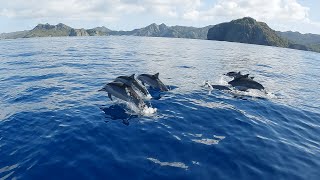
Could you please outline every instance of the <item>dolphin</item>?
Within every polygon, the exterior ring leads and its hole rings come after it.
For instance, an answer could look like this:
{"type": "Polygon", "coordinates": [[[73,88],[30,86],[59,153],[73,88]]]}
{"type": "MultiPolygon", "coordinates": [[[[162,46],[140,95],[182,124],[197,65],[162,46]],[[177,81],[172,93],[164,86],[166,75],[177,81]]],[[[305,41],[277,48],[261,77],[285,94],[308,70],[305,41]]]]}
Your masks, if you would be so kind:
{"type": "MultiPolygon", "coordinates": [[[[140,108],[143,108],[145,105],[144,101],[140,98],[138,94],[134,91],[132,87],[128,85],[121,82],[110,82],[112,83],[108,83],[101,89],[98,91],[104,91],[108,92],[108,97],[113,101],[112,96],[114,96],[127,102],[132,102],[140,108]]],[[[132,84],[132,82],[128,82],[128,84],[132,84]]]]}
{"type": "Polygon", "coordinates": [[[134,76],[136,75],[134,74],[130,75],[132,76],[120,76],[115,79],[115,82],[121,82],[129,86],[133,86],[134,87],[144,94],[146,96],[150,95],[149,94],[148,90],[137,81],[134,76]]]}
{"type": "Polygon", "coordinates": [[[211,84],[212,88],[220,90],[232,90],[226,86],[220,85],[212,85],[211,84]]]}
{"type": "Polygon", "coordinates": [[[229,84],[241,91],[245,91],[249,89],[254,89],[263,90],[264,88],[261,84],[255,81],[251,78],[246,75],[241,75],[236,77],[231,81],[227,83],[229,84]]]}
{"type": "MultiPolygon", "coordinates": [[[[240,71],[238,72],[230,71],[232,72],[229,72],[223,75],[225,75],[231,77],[235,78],[233,79],[242,77],[249,78],[249,74],[242,75],[240,71]]],[[[254,77],[250,77],[250,79],[254,79],[254,77]]]]}
{"type": "Polygon", "coordinates": [[[153,75],[147,74],[140,74],[137,78],[141,81],[143,85],[146,84],[150,85],[152,88],[159,89],[162,91],[169,91],[169,89],[160,81],[159,77],[159,73],[157,73],[153,75]]]}
{"type": "Polygon", "coordinates": [[[212,85],[208,82],[210,81],[205,81],[204,85],[205,87],[209,87],[211,91],[212,90],[214,89],[223,90],[231,90],[229,87],[221,85],[212,85]]]}

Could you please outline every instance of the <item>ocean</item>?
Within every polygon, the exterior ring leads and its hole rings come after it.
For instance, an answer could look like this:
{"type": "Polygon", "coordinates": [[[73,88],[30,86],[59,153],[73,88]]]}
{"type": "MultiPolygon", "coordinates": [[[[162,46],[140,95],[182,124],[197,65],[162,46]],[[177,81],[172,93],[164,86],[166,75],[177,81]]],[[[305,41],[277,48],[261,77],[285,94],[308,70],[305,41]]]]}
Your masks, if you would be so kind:
{"type": "Polygon", "coordinates": [[[320,54],[316,53],[282,48],[236,43],[202,40],[147,37],[120,36],[108,36],[104,37],[71,37],[0,40],[0,179],[177,179],[197,179],[201,180],[224,179],[297,179],[316,180],[320,179],[320,54]],[[98,92],[106,83],[113,81],[117,76],[146,73],[152,74],[159,73],[162,82],[170,87],[170,91],[157,93],[158,98],[147,101],[153,108],[157,108],[157,113],[147,116],[136,113],[120,100],[111,101],[105,92],[98,92]],[[213,84],[226,85],[230,79],[222,74],[231,71],[239,71],[250,74],[265,87],[266,92],[249,91],[249,92],[210,90],[203,87],[204,81],[208,80],[213,84]]]}

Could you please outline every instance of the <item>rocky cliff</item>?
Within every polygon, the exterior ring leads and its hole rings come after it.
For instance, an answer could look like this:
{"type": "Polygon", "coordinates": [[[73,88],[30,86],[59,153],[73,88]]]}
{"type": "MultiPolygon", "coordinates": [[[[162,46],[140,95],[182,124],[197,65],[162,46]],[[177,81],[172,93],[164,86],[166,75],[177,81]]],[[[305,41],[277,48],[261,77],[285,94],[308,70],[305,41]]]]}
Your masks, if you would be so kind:
{"type": "Polygon", "coordinates": [[[259,22],[249,17],[244,18],[235,20],[227,23],[223,23],[216,25],[209,29],[207,36],[208,40],[214,40],[223,41],[236,42],[254,44],[273,46],[282,47],[288,47],[289,45],[288,41],[278,36],[275,31],[270,28],[266,23],[259,22]]]}

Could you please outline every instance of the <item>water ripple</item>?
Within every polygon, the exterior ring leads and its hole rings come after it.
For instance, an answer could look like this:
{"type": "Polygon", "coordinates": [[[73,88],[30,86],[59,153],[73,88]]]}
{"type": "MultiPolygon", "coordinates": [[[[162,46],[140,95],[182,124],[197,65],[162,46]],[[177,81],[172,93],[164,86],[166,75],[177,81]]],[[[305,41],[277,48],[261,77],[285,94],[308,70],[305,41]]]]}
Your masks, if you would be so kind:
{"type": "Polygon", "coordinates": [[[260,179],[319,179],[320,160],[319,117],[320,100],[317,92],[320,87],[318,82],[320,56],[316,53],[236,43],[184,39],[113,36],[106,37],[42,38],[7,40],[0,40],[0,158],[0,179],[7,179],[94,179],[260,179]],[[110,101],[105,93],[97,92],[103,85],[121,75],[148,73],[153,74],[160,71],[160,78],[171,90],[148,102],[159,111],[152,116],[142,116],[129,111],[126,105],[120,101],[110,101]],[[208,80],[214,84],[227,85],[228,79],[222,75],[230,71],[241,71],[252,75],[266,87],[267,93],[251,91],[247,92],[213,90],[210,94],[202,86],[204,81],[208,80]]]}

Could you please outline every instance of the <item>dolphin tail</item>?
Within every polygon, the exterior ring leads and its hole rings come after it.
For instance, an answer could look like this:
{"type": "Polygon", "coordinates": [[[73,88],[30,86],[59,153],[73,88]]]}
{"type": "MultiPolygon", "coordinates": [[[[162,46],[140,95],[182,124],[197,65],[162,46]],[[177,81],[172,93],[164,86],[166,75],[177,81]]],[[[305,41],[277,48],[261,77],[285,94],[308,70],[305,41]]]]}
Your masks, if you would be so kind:
{"type": "Polygon", "coordinates": [[[108,93],[108,97],[111,98],[109,99],[113,101],[111,93],[108,93]]]}

